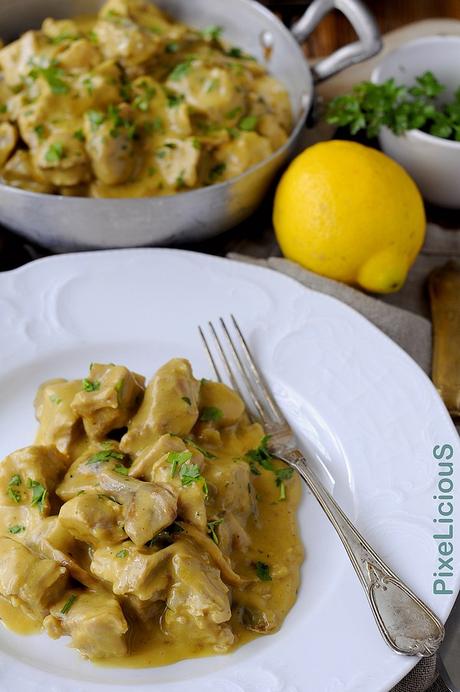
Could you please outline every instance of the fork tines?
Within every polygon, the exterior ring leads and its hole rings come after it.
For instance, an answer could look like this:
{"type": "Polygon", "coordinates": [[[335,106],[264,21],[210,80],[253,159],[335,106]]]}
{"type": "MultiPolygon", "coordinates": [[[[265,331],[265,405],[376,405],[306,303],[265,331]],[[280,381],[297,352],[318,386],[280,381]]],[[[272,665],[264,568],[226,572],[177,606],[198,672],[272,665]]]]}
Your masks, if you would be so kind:
{"type": "MultiPolygon", "coordinates": [[[[252,355],[246,340],[234,316],[230,315],[233,327],[233,337],[222,316],[219,321],[224,340],[220,338],[212,322],[208,322],[209,329],[216,352],[231,386],[241,397],[246,404],[248,411],[256,411],[259,419],[265,424],[284,424],[284,418],[269,389],[252,355]],[[227,348],[224,348],[223,341],[225,342],[227,348]],[[247,392],[246,397],[243,391],[247,392]]],[[[202,328],[198,327],[200,335],[214,371],[219,382],[224,382],[211,347],[202,328]]]]}

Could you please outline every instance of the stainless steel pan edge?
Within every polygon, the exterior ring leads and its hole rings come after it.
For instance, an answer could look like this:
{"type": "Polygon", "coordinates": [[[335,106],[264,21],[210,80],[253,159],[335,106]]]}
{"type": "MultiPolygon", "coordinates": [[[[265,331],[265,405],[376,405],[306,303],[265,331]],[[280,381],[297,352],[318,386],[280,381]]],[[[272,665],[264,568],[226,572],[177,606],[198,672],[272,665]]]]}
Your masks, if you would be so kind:
{"type": "MultiPolygon", "coordinates": [[[[200,28],[214,24],[225,27],[224,37],[254,55],[260,62],[265,62],[264,49],[269,44],[272,48],[268,69],[286,85],[291,98],[295,119],[295,126],[286,144],[267,159],[236,178],[218,185],[169,196],[139,199],[95,199],[46,195],[24,191],[0,184],[0,221],[29,239],[55,251],[175,244],[206,239],[230,228],[248,217],[259,205],[278,170],[294,152],[300,133],[313,100],[314,83],[353,63],[375,54],[380,48],[379,33],[374,20],[360,0],[314,0],[298,23],[293,26],[292,33],[267,9],[254,0],[159,0],[157,4],[190,25],[200,28]],[[356,30],[359,40],[316,63],[312,73],[297,42],[303,40],[333,7],[343,11],[356,30]]],[[[12,2],[0,2],[0,34],[9,41],[27,29],[38,27],[46,16],[61,18],[96,11],[102,5],[102,0],[24,0],[12,2]]]]}

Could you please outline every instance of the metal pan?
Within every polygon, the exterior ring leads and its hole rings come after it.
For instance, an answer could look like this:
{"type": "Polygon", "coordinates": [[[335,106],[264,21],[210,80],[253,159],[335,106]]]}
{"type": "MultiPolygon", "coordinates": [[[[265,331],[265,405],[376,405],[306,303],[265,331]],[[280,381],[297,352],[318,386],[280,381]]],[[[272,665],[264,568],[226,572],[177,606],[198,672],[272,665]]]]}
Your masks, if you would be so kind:
{"type": "MultiPolygon", "coordinates": [[[[183,22],[198,28],[213,25],[225,26],[225,39],[251,53],[262,63],[267,62],[265,55],[270,54],[268,68],[288,89],[292,103],[295,125],[288,141],[267,159],[233,179],[217,185],[168,196],[137,199],[96,199],[48,195],[25,191],[0,184],[0,221],[29,239],[56,251],[172,244],[187,241],[198,241],[225,231],[248,217],[258,206],[277,172],[294,150],[314,97],[314,83],[375,54],[381,47],[379,31],[373,18],[360,0],[313,0],[302,18],[289,30],[267,9],[253,0],[159,0],[158,5],[183,22]],[[327,13],[335,8],[344,13],[356,31],[359,40],[339,49],[310,68],[299,46],[327,13]]],[[[0,5],[0,34],[8,42],[30,28],[37,28],[46,17],[64,18],[97,11],[103,2],[96,0],[3,0],[0,5]]]]}

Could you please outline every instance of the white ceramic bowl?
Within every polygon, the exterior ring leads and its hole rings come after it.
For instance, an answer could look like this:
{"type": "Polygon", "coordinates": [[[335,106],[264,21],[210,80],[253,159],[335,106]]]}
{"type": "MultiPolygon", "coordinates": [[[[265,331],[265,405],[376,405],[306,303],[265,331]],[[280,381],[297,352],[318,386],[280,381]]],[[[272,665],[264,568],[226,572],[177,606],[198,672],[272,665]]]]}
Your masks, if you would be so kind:
{"type": "MultiPolygon", "coordinates": [[[[379,137],[380,145],[383,151],[401,164],[414,179],[426,200],[437,205],[452,208],[460,208],[460,142],[442,139],[418,130],[411,130],[398,137],[387,128],[382,128],[379,137]]],[[[374,83],[381,83],[393,77],[398,84],[413,85],[416,77],[429,70],[448,88],[442,95],[442,100],[450,99],[460,86],[460,36],[433,36],[418,39],[407,43],[386,55],[373,72],[371,78],[374,83]]]]}

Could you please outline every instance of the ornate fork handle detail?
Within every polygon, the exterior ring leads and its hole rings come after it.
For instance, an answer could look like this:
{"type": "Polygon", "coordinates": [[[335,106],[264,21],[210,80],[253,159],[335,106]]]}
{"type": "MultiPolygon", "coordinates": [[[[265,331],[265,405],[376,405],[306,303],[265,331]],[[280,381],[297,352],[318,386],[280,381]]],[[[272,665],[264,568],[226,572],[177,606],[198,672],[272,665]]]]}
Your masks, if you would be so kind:
{"type": "Polygon", "coordinates": [[[304,455],[298,449],[276,449],[276,443],[273,439],[271,446],[274,453],[298,471],[334,526],[344,546],[365,591],[378,626],[384,638],[390,646],[400,654],[424,657],[434,654],[440,646],[444,636],[444,627],[435,615],[401,580],[383,561],[357,530],[313,472],[304,455]]]}

